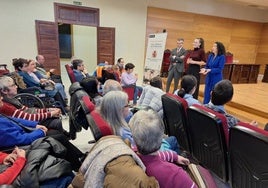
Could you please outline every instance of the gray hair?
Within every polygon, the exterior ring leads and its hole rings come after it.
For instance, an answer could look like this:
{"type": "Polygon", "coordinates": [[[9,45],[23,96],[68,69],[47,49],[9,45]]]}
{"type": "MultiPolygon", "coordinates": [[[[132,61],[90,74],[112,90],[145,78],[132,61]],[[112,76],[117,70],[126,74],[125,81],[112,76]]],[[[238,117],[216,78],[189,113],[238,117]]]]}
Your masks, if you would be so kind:
{"type": "Polygon", "coordinates": [[[111,79],[109,79],[105,81],[103,88],[103,95],[104,95],[111,91],[122,91],[122,87],[119,82],[111,79]]]}
{"type": "Polygon", "coordinates": [[[100,113],[105,120],[110,124],[112,128],[114,133],[119,136],[120,136],[120,131],[122,127],[128,127],[128,125],[124,118],[123,111],[128,101],[128,96],[125,92],[121,91],[110,91],[103,97],[100,108],[100,113]]]}
{"type": "Polygon", "coordinates": [[[129,123],[133,138],[135,142],[139,152],[144,155],[146,155],[154,152],[160,149],[162,140],[164,133],[164,126],[163,122],[159,116],[155,111],[151,110],[145,111],[146,110],[141,110],[134,114],[129,123]]]}
{"type": "MultiPolygon", "coordinates": [[[[9,90],[8,86],[13,83],[14,83],[14,81],[11,77],[7,76],[1,76],[0,79],[0,89],[1,93],[3,91],[8,91],[9,90]]],[[[3,96],[3,93],[2,94],[3,96]]]]}

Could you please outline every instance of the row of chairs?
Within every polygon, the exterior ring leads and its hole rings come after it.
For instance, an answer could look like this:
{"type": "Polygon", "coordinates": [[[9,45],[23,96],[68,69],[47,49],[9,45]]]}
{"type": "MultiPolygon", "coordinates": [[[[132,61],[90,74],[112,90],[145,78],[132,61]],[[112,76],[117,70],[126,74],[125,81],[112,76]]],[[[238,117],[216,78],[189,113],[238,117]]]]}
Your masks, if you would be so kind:
{"type": "Polygon", "coordinates": [[[69,122],[71,139],[75,139],[76,137],[76,133],[81,131],[83,127],[86,131],[89,127],[90,128],[94,138],[94,141],[90,140],[90,143],[94,142],[98,140],[102,137],[108,135],[112,135],[113,133],[110,127],[107,122],[105,122],[98,112],[95,110],[95,106],[92,102],[91,98],[90,97],[83,89],[80,85],[79,82],[74,82],[70,87],[69,89],[69,93],[71,97],[70,104],[71,110],[70,108],[69,117],[69,122]]]}
{"type": "Polygon", "coordinates": [[[225,116],[201,105],[188,106],[185,100],[177,96],[170,94],[166,94],[162,96],[163,108],[167,134],[176,136],[182,148],[190,153],[194,158],[198,160],[200,164],[208,169],[224,182],[228,182],[234,187],[268,187],[268,132],[266,131],[242,122],[229,130],[225,116]]]}

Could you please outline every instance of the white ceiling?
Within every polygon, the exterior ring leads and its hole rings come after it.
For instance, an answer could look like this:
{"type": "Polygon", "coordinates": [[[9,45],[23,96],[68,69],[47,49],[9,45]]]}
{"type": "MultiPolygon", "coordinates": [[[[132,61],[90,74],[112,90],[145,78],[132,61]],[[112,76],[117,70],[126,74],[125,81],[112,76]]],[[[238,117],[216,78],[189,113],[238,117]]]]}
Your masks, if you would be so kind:
{"type": "Polygon", "coordinates": [[[263,9],[263,10],[267,9],[268,11],[268,0],[218,0],[220,1],[232,3],[239,4],[245,6],[254,7],[258,9],[263,9]]]}

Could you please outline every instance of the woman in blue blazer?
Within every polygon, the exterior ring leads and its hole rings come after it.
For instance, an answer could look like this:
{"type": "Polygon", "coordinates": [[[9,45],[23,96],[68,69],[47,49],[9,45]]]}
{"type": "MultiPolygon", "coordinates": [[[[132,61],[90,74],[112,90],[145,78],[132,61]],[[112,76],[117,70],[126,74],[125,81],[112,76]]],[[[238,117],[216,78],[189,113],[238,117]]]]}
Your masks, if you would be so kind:
{"type": "Polygon", "coordinates": [[[212,53],[208,56],[208,59],[205,68],[202,68],[200,72],[202,74],[206,75],[205,86],[205,90],[204,99],[203,103],[205,104],[209,103],[210,99],[210,95],[216,83],[217,83],[223,79],[223,74],[222,74],[226,60],[225,57],[225,49],[224,45],[220,42],[215,42],[213,45],[212,49],[212,53]]]}

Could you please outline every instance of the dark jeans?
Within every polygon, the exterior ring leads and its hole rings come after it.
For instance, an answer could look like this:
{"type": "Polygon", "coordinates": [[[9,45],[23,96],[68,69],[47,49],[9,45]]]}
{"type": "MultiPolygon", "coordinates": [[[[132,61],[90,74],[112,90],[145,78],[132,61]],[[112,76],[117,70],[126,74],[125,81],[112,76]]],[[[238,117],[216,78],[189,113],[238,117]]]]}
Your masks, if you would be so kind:
{"type": "Polygon", "coordinates": [[[48,118],[44,120],[42,120],[38,123],[41,125],[42,125],[46,126],[48,129],[52,129],[57,130],[61,133],[63,133],[63,128],[61,119],[52,117],[53,118],[48,118]]]}
{"type": "Polygon", "coordinates": [[[133,100],[133,104],[136,105],[137,103],[137,101],[138,95],[142,93],[143,89],[143,88],[139,86],[135,86],[135,88],[133,100]]]}

